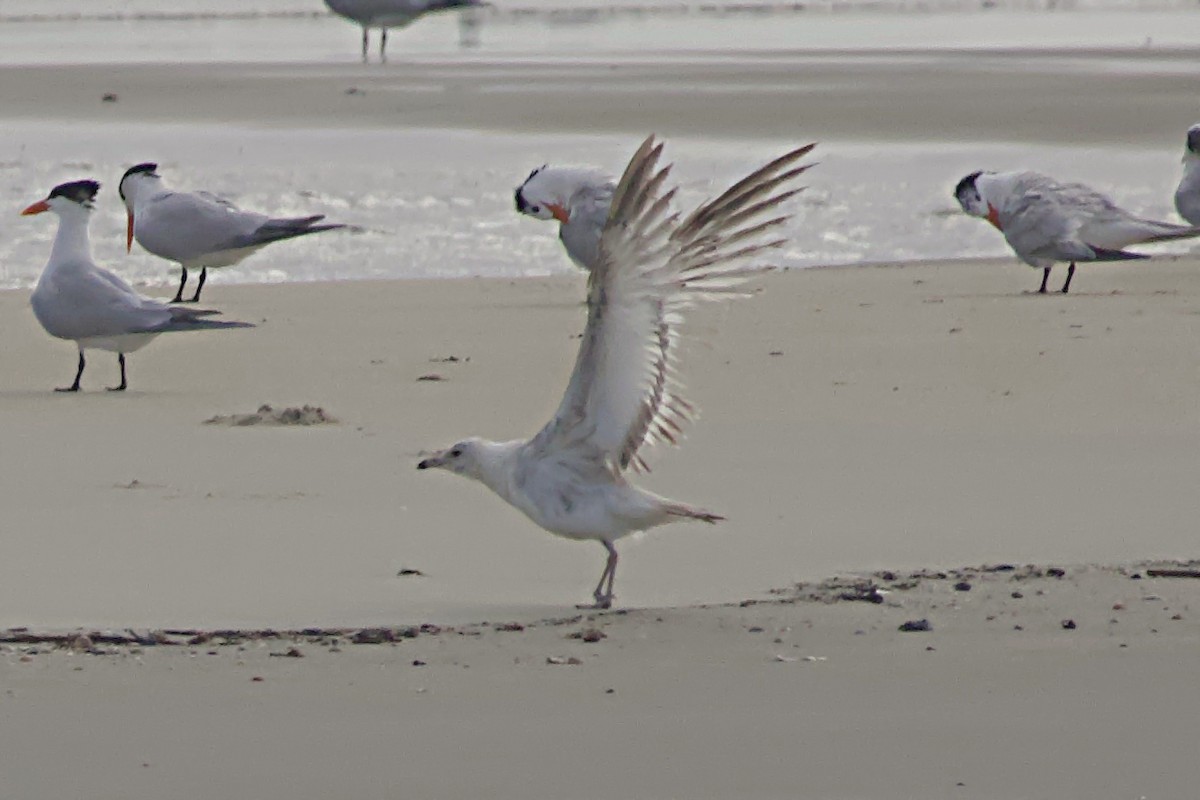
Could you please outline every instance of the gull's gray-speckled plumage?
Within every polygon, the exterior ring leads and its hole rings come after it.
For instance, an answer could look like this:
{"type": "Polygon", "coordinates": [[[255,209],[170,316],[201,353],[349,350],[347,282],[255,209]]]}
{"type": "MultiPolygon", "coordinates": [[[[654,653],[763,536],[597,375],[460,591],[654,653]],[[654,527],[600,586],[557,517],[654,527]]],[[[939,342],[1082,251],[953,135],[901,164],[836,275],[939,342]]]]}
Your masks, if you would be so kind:
{"type": "Polygon", "coordinates": [[[1175,205],[1179,215],[1193,225],[1200,226],[1200,122],[1189,129],[1186,137],[1183,161],[1183,175],[1174,196],[1175,205]]]}
{"type": "Polygon", "coordinates": [[[1126,246],[1198,236],[1200,229],[1140,218],[1115,205],[1109,198],[1085,185],[1077,183],[1062,183],[1039,172],[975,173],[963,179],[956,189],[956,196],[966,213],[987,219],[1002,232],[1015,253],[1029,265],[1044,270],[1042,292],[1052,264],[1070,262],[1070,273],[1062,291],[1067,292],[1076,262],[1143,259],[1149,257],[1124,250],[1126,246]]]}
{"type": "Polygon", "coordinates": [[[681,220],[670,208],[675,189],[666,188],[670,167],[659,167],[662,146],[650,136],[637,151],[616,188],[599,245],[599,257],[589,276],[588,321],[567,390],[553,418],[531,440],[500,443],[471,438],[421,461],[419,468],[442,468],[479,480],[546,530],[571,539],[601,541],[609,555],[594,597],[598,607],[610,607],[617,556],[614,543],[625,535],[684,518],[716,523],[718,515],[656,495],[628,483],[627,470],[645,468],[644,449],[658,442],[677,443],[695,408],[682,397],[677,371],[679,327],[685,310],[696,302],[741,295],[743,281],[769,268],[759,260],[784,242],[777,229],[789,218],[779,206],[800,190],[790,183],[809,167],[796,165],[813,145],[786,153],[681,220]]]}

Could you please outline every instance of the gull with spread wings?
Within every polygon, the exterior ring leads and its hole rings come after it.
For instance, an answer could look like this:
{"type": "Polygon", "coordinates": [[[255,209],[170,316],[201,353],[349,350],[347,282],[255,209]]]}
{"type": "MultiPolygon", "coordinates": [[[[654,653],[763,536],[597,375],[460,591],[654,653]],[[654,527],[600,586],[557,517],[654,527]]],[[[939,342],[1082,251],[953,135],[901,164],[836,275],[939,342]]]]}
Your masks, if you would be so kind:
{"type": "Polygon", "coordinates": [[[743,296],[742,282],[771,268],[759,259],[786,242],[779,229],[790,218],[779,206],[801,190],[792,181],[809,167],[797,163],[814,145],[798,148],[769,163],[682,219],[669,210],[675,190],[665,188],[671,166],[659,166],[663,146],[651,136],[638,149],[617,185],[600,242],[599,257],[589,276],[587,324],[567,390],[552,420],[528,441],[494,442],[472,437],[421,460],[417,469],[440,468],[479,481],[547,531],[570,539],[599,541],[607,551],[606,565],[593,594],[596,608],[611,608],[617,558],[616,541],[624,536],[670,522],[693,519],[714,524],[723,517],[684,503],[673,501],[630,484],[625,473],[645,469],[644,448],[660,442],[678,444],[684,425],[694,417],[695,407],[683,398],[676,369],[682,313],[697,301],[743,296]]]}

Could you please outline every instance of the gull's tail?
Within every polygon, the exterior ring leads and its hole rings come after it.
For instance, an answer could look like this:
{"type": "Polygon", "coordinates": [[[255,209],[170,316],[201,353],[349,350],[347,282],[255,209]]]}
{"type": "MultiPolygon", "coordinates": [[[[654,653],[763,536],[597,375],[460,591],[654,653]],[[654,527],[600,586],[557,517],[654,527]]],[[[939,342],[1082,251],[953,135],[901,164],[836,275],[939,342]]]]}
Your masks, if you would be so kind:
{"type": "Polygon", "coordinates": [[[669,516],[694,519],[705,522],[709,524],[715,524],[726,519],[722,516],[700,509],[695,508],[682,503],[669,503],[664,506],[665,511],[669,516]]]}

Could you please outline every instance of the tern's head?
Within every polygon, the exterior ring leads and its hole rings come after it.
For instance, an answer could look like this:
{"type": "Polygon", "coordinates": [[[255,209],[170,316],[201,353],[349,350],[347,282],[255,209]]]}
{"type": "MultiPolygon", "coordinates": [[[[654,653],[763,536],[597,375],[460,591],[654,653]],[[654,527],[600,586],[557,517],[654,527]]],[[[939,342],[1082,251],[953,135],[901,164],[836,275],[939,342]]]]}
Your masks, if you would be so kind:
{"type": "Polygon", "coordinates": [[[147,196],[161,184],[161,177],[157,173],[157,164],[146,162],[134,166],[125,171],[118,186],[118,192],[127,209],[127,253],[131,248],[135,229],[134,225],[135,211],[140,197],[147,196]]]}
{"type": "Polygon", "coordinates": [[[1188,130],[1185,142],[1185,158],[1200,158],[1200,123],[1194,125],[1188,130]]]}
{"type": "Polygon", "coordinates": [[[473,437],[462,441],[444,450],[433,453],[419,462],[417,466],[418,470],[435,469],[443,469],[463,476],[479,479],[482,469],[482,464],[486,457],[488,442],[478,438],[473,437]]]}
{"type": "Polygon", "coordinates": [[[976,171],[962,178],[955,187],[954,195],[965,213],[975,216],[987,218],[989,214],[988,204],[982,197],[977,181],[984,173],[980,171],[976,171]]]}
{"type": "Polygon", "coordinates": [[[573,198],[583,189],[601,189],[612,184],[614,180],[601,170],[585,167],[557,167],[543,166],[533,170],[522,184],[515,190],[515,204],[517,212],[539,219],[554,219],[566,224],[570,219],[573,198]]]}
{"type": "Polygon", "coordinates": [[[146,162],[130,167],[123,175],[118,186],[118,194],[124,202],[128,210],[132,211],[139,195],[147,187],[153,185],[157,186],[161,179],[157,172],[158,164],[146,162]]]}
{"type": "Polygon", "coordinates": [[[81,214],[85,216],[94,208],[94,199],[101,185],[93,180],[80,180],[61,184],[53,188],[45,199],[32,204],[22,211],[22,215],[32,215],[52,211],[60,216],[81,214]]]}

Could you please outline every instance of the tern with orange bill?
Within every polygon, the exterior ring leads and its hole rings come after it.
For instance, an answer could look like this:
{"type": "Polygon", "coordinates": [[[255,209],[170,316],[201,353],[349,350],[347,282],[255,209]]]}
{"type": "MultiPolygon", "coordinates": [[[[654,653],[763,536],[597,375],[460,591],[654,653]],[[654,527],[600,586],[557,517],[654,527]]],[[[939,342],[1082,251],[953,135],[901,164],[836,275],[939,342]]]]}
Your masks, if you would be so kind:
{"type": "Polygon", "coordinates": [[[75,342],[80,353],[74,383],[57,391],[78,392],[86,363],[84,352],[88,349],[98,349],[117,353],[121,379],[110,391],[124,391],[127,387],[126,354],[140,349],[161,333],[204,330],[255,327],[249,323],[208,319],[219,311],[176,307],[140,295],[118,275],[95,264],[92,257],[88,232],[89,220],[100,185],[93,180],[82,180],[57,185],[45,199],[29,205],[21,214],[28,216],[51,211],[59,217],[59,225],[48,262],[31,296],[31,304],[37,320],[51,336],[75,342]]]}
{"type": "Polygon", "coordinates": [[[790,217],[781,205],[801,190],[793,181],[810,166],[797,163],[813,146],[798,148],[765,165],[683,218],[670,210],[675,190],[666,186],[671,166],[660,166],[662,147],[652,135],[637,150],[615,188],[589,277],[587,325],[565,394],[553,418],[529,441],[494,442],[472,437],[419,461],[418,469],[442,469],[480,482],[545,530],[565,538],[602,543],[608,555],[593,597],[597,608],[611,607],[619,538],[668,523],[688,520],[717,523],[720,515],[640,489],[629,481],[626,473],[646,469],[647,448],[657,443],[678,443],[696,408],[684,398],[677,373],[683,313],[697,302],[745,296],[743,283],[770,268],[768,256],[787,241],[780,230],[790,217]]]}
{"type": "Polygon", "coordinates": [[[207,276],[207,270],[235,265],[268,244],[314,233],[347,227],[342,224],[321,223],[325,215],[290,218],[272,218],[264,214],[242,210],[228,200],[207,192],[179,192],[166,186],[154,163],[142,163],[127,169],[119,184],[119,193],[127,209],[127,251],[135,240],[150,253],[180,265],[182,272],[179,288],[172,302],[182,302],[189,269],[201,269],[195,294],[188,302],[198,302],[207,276]]]}
{"type": "Polygon", "coordinates": [[[1018,257],[1031,266],[1044,270],[1039,293],[1047,293],[1047,283],[1052,266],[1060,261],[1070,264],[1061,292],[1067,293],[1078,262],[1147,259],[1147,255],[1126,251],[1127,246],[1200,236],[1200,227],[1184,226],[1141,218],[1116,206],[1109,198],[1085,185],[1077,183],[1062,183],[1046,175],[1030,171],[1014,172],[974,172],[964,177],[955,187],[954,194],[964,212],[987,220],[1002,233],[1018,257]]]}

